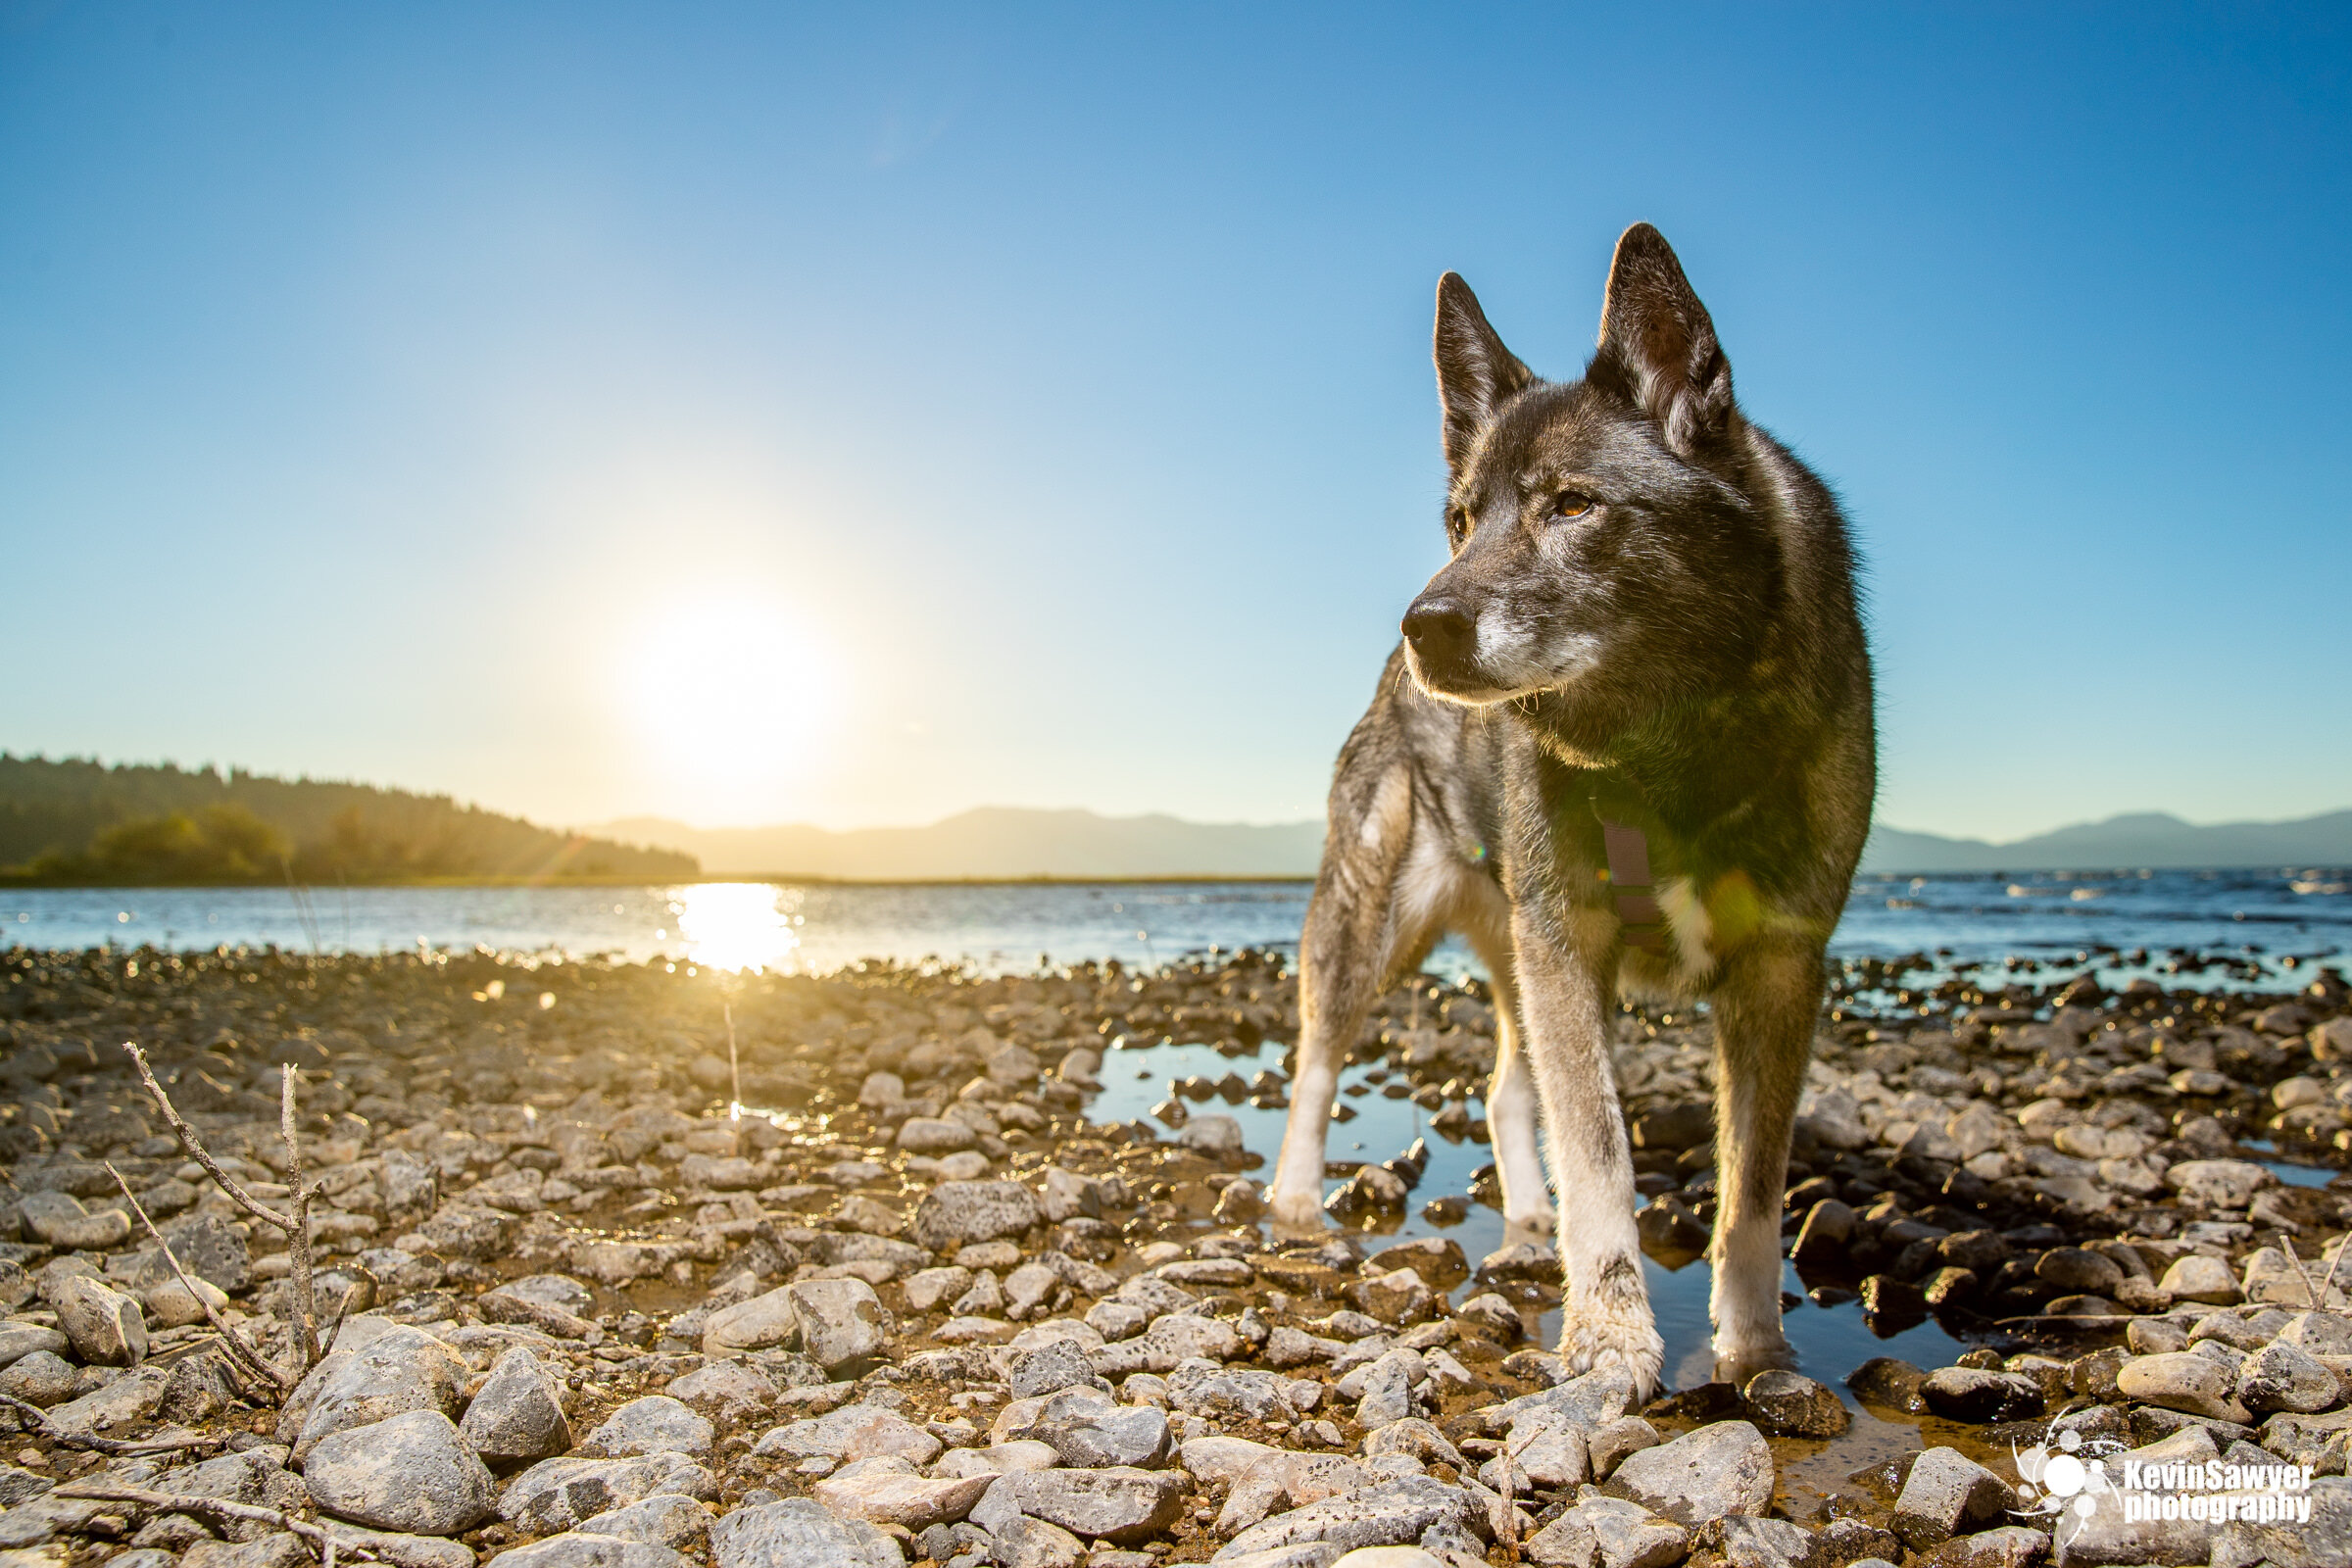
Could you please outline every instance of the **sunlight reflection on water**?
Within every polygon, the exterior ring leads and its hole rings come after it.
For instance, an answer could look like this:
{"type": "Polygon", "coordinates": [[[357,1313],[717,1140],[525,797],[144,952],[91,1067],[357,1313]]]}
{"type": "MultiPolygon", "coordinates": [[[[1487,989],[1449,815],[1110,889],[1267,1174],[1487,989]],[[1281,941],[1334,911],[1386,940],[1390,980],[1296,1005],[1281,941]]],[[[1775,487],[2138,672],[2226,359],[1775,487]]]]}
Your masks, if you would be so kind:
{"type": "Polygon", "coordinates": [[[698,965],[727,971],[792,970],[801,942],[794,926],[802,921],[799,890],[763,883],[711,883],[683,886],[671,904],[690,959],[698,965]]]}

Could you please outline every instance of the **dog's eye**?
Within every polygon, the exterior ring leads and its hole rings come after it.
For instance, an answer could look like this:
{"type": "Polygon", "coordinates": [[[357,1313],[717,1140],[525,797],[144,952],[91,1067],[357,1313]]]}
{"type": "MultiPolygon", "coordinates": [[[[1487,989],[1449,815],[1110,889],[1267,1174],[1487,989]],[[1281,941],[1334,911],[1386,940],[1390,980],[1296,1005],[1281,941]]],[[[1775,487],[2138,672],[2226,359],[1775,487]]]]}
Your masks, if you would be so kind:
{"type": "Polygon", "coordinates": [[[1465,510],[1457,507],[1448,507],[1445,514],[1446,526],[1450,542],[1458,546],[1466,537],[1469,530],[1469,518],[1465,510]]]}
{"type": "Polygon", "coordinates": [[[1589,513],[1594,507],[1592,498],[1578,491],[1568,490],[1560,493],[1555,499],[1552,511],[1552,515],[1563,518],[1576,518],[1589,513]]]}

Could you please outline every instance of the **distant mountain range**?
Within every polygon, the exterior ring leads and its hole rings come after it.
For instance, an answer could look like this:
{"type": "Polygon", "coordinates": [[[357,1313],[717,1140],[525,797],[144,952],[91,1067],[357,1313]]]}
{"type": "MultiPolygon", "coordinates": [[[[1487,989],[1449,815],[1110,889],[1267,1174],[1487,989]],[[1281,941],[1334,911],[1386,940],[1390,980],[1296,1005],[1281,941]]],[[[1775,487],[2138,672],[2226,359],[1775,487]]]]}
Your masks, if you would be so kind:
{"type": "Polygon", "coordinates": [[[1863,858],[1863,870],[1890,872],[2323,866],[2352,866],[2352,809],[2289,821],[2194,825],[2167,813],[2132,813],[2067,827],[2005,844],[1911,832],[1883,825],[1874,831],[1863,858]]]}

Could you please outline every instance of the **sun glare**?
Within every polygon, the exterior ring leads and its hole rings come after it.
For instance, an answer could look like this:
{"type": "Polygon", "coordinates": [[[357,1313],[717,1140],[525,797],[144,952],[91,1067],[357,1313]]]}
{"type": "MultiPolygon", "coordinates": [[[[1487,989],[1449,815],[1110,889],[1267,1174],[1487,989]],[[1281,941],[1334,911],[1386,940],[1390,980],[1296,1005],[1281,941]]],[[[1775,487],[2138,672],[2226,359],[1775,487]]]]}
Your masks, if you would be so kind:
{"type": "Polygon", "coordinates": [[[690,885],[677,890],[671,905],[688,958],[699,967],[729,971],[789,969],[800,944],[787,904],[798,897],[769,884],[710,884],[690,885]]]}
{"type": "Polygon", "coordinates": [[[786,805],[785,788],[806,773],[838,705],[838,684],[830,659],[790,611],[771,603],[732,597],[701,599],[649,623],[626,653],[625,683],[632,719],[644,742],[651,769],[668,781],[679,808],[701,815],[768,817],[786,805]]]}

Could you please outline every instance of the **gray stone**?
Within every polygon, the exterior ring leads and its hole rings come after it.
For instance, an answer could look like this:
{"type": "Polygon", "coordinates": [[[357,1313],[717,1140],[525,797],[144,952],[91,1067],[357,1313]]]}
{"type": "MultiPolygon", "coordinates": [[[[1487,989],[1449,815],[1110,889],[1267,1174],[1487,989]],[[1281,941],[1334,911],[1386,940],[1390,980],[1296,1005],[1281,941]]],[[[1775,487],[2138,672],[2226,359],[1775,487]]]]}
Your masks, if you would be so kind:
{"type": "Polygon", "coordinates": [[[948,1252],[963,1245],[1018,1237],[1045,1219],[1036,1196],[1020,1184],[1008,1181],[941,1182],[919,1201],[912,1219],[913,1237],[920,1245],[935,1251],[948,1252]]]}
{"type": "Polygon", "coordinates": [[[459,1431],[474,1451],[489,1459],[504,1461],[536,1460],[569,1450],[573,1439],[565,1413],[564,1385],[527,1347],[516,1346],[503,1352],[466,1408],[459,1431]]]}
{"type": "Polygon", "coordinates": [[[1156,1468],[1166,1463],[1171,1451],[1171,1431],[1164,1411],[1146,1405],[1119,1405],[1091,1389],[1073,1389],[1050,1397],[1035,1417],[1009,1436],[1039,1440],[1051,1446],[1063,1465],[1077,1469],[1121,1466],[1156,1468]]]}
{"type": "Polygon", "coordinates": [[[1747,1421],[1726,1421],[1704,1426],[1663,1445],[1635,1452],[1622,1461],[1603,1489],[1610,1494],[1628,1498],[1688,1527],[1731,1513],[1762,1515],[1771,1501],[1776,1475],[1771,1449],[1762,1434],[1747,1421]]]}
{"type": "Polygon", "coordinates": [[[1182,1512],[1186,1487],[1182,1474],[1120,1466],[1098,1469],[1054,1469],[1009,1473],[999,1478],[989,1487],[989,1495],[1029,1517],[1041,1519],[1081,1536],[1128,1544],[1142,1542],[1170,1529],[1182,1512]]]}
{"type": "Polygon", "coordinates": [[[47,1423],[52,1430],[77,1436],[107,1436],[121,1433],[125,1427],[153,1418],[160,1406],[170,1383],[170,1368],[145,1364],[89,1393],[50,1408],[47,1423]]]}
{"type": "Polygon", "coordinates": [[[1657,1446],[1662,1439],[1647,1421],[1636,1416],[1625,1416],[1594,1429],[1586,1440],[1591,1471],[1595,1479],[1605,1479],[1624,1458],[1637,1451],[1657,1446]]]}
{"type": "Polygon", "coordinates": [[[666,1546],[682,1552],[699,1549],[708,1539],[712,1520],[710,1513],[692,1496],[664,1493],[582,1520],[578,1531],[666,1546]]]}
{"type": "Polygon", "coordinates": [[[1951,1538],[1999,1523],[2019,1503],[2016,1494],[2001,1478],[1950,1447],[1929,1447],[1914,1461],[1896,1500],[1890,1523],[1894,1534],[1913,1550],[1930,1550],[1951,1538]]]}
{"type": "Polygon", "coordinates": [[[2046,1401],[2043,1387],[2027,1375],[1982,1368],[1946,1367],[1930,1374],[1923,1381],[1920,1392],[1929,1409],[1949,1420],[1980,1423],[2022,1419],[2040,1414],[2046,1401]]]}
{"type": "Polygon", "coordinates": [[[2165,1173],[2165,1183],[2191,1204],[2211,1210],[2244,1210],[2259,1191],[2278,1183],[2278,1177],[2257,1163],[2233,1159],[2198,1159],[2172,1164],[2165,1173]]]}
{"type": "Polygon", "coordinates": [[[829,1372],[876,1357],[883,1350],[892,1320],[871,1286],[858,1279],[810,1280],[784,1288],[800,1329],[803,1351],[829,1372]]]}
{"type": "Polygon", "coordinates": [[[2049,1533],[2020,1525],[2009,1525],[1956,1538],[1936,1550],[1929,1559],[1932,1568],[2023,1568],[2047,1556],[2053,1541],[2049,1533]]]}
{"type": "Polygon", "coordinates": [[[65,1276],[48,1295],[62,1331],[82,1360],[94,1365],[132,1366],[144,1359],[147,1348],[147,1328],[137,1300],[85,1276],[65,1276]]]}
{"type": "Polygon", "coordinates": [[[583,1457],[621,1457],[659,1453],[683,1453],[707,1460],[712,1449],[715,1435],[711,1422],[675,1397],[658,1394],[634,1399],[616,1408],[579,1444],[577,1451],[583,1457]]]}
{"type": "Polygon", "coordinates": [[[1085,1545],[1076,1536],[1054,1524],[1015,1514],[993,1532],[994,1557],[1000,1568],[1074,1568],[1087,1558],[1085,1545]]]}
{"type": "Polygon", "coordinates": [[[1826,1439],[1840,1435],[1851,1425],[1851,1416],[1835,1393],[1819,1382],[1792,1371],[1774,1369],[1755,1374],[1742,1391],[1742,1397],[1756,1425],[1770,1435],[1826,1439]]]}
{"type": "Polygon", "coordinates": [[[690,1560],[668,1545],[576,1530],[553,1536],[502,1552],[489,1561],[507,1568],[692,1568],[690,1560]]]}
{"type": "Polygon", "coordinates": [[[712,1312],[705,1321],[700,1347],[707,1356],[723,1357],[749,1350],[786,1345],[800,1332],[791,1298],[792,1287],[785,1286],[712,1312]]]}
{"type": "MultiPolygon", "coordinates": [[[[74,1398],[78,1380],[77,1370],[61,1356],[47,1349],[39,1349],[22,1356],[0,1374],[0,1393],[47,1408],[74,1398]]],[[[62,1347],[64,1336],[57,1336],[62,1347]]]]}
{"type": "Polygon", "coordinates": [[[2223,1527],[2210,1558],[2214,1563],[2246,1564],[2266,1562],[2277,1568],[2338,1568],[2352,1560],[2352,1480],[2339,1475],[2315,1478],[2310,1490],[2310,1517],[2308,1522],[2279,1522],[2268,1525],[2234,1523],[2223,1527]]]}
{"type": "Polygon", "coordinates": [[[660,1494],[676,1494],[707,1499],[717,1494],[711,1473],[684,1454],[658,1454],[620,1459],[552,1458],[529,1467],[511,1481],[497,1502],[500,1515],[510,1523],[541,1535],[572,1530],[584,1519],[660,1494]]]}
{"type": "MultiPolygon", "coordinates": [[[[427,1409],[454,1416],[464,1407],[461,1386],[466,1375],[465,1366],[445,1345],[419,1329],[392,1324],[354,1351],[338,1349],[312,1372],[316,1381],[294,1448],[296,1462],[304,1462],[317,1444],[333,1433],[375,1424],[396,1415],[427,1409]]],[[[347,1332],[362,1320],[351,1320],[347,1332]]]]}
{"type": "Polygon", "coordinates": [[[13,1507],[50,1491],[56,1484],[51,1478],[10,1465],[0,1464],[0,1508],[13,1507]]]}
{"type": "Polygon", "coordinates": [[[920,1270],[904,1281],[902,1287],[910,1310],[926,1312],[960,1296],[971,1287],[973,1271],[956,1264],[920,1270]]]}
{"type": "Polygon", "coordinates": [[[960,1121],[927,1117],[910,1117],[901,1126],[897,1141],[898,1147],[913,1153],[937,1155],[972,1148],[978,1139],[973,1129],[960,1121]]]}
{"type": "Polygon", "coordinates": [[[1176,1135],[1175,1142],[1181,1147],[1221,1160],[1237,1158],[1245,1152],[1244,1135],[1238,1120],[1230,1115],[1219,1113],[1194,1117],[1176,1135]]]}
{"type": "Polygon", "coordinates": [[[432,1536],[456,1535],[472,1527],[491,1512],[495,1488],[488,1471],[447,1416],[436,1410],[416,1410],[368,1426],[335,1432],[314,1445],[305,1462],[304,1480],[311,1496],[323,1511],[381,1530],[432,1536]]]}
{"type": "Polygon", "coordinates": [[[1026,1348],[1010,1348],[1005,1355],[1010,1392],[1015,1398],[1034,1397],[1073,1387],[1091,1387],[1096,1375],[1087,1348],[1075,1339],[1061,1338],[1026,1348]]]}
{"type": "Polygon", "coordinates": [[[555,1310],[573,1317],[586,1317],[594,1304],[593,1290],[582,1281],[563,1274],[538,1274],[515,1279],[485,1293],[490,1296],[512,1298],[555,1310]]]}
{"type": "Polygon", "coordinates": [[[121,1246],[130,1238],[130,1217],[121,1209],[109,1207],[90,1213],[78,1200],[63,1192],[35,1191],[24,1194],[17,1204],[24,1229],[31,1233],[30,1239],[69,1251],[104,1251],[121,1246]]]}
{"type": "Polygon", "coordinates": [[[856,1402],[823,1415],[777,1427],[761,1437],[752,1451],[758,1456],[797,1459],[824,1457],[847,1462],[887,1454],[901,1456],[917,1465],[927,1464],[941,1452],[940,1441],[894,1411],[875,1405],[856,1402]]]}
{"type": "Polygon", "coordinates": [[[1239,1534],[1210,1560],[1225,1564],[1257,1553],[1307,1543],[1323,1543],[1350,1551],[1361,1547],[1414,1544],[1431,1529],[1443,1525],[1483,1537],[1492,1532],[1485,1507],[1474,1493],[1423,1476],[1408,1476],[1345,1493],[1268,1519],[1239,1534]]]}
{"type": "Polygon", "coordinates": [[[879,1457],[855,1463],[816,1483],[811,1493],[835,1514],[918,1531],[963,1519],[997,1480],[995,1476],[932,1477],[918,1475],[904,1458],[879,1457]]]}
{"type": "Polygon", "coordinates": [[[1528,1555],[1554,1568],[1673,1568],[1690,1552],[1690,1533],[1683,1527],[1626,1499],[1593,1494],[1585,1497],[1527,1544],[1528,1555]],[[1588,1542],[1590,1554],[1579,1559],[1573,1554],[1588,1542]],[[1541,1556],[1536,1543],[1545,1541],[1541,1556]]]}
{"type": "Polygon", "coordinates": [[[2247,1414],[2233,1399],[2234,1382],[2232,1368],[2217,1358],[2193,1350],[2134,1357],[2123,1363],[2117,1374],[2118,1389],[2129,1398],[2201,1416],[2242,1422],[2247,1414]]]}
{"type": "Polygon", "coordinates": [[[302,1541],[291,1532],[270,1532],[236,1544],[202,1539],[188,1545],[179,1559],[182,1568],[308,1568],[314,1559],[302,1541]]]}
{"type": "Polygon", "coordinates": [[[0,1368],[12,1365],[21,1358],[36,1351],[63,1352],[71,1344],[64,1335],[53,1329],[27,1324],[0,1323],[0,1368]]]}
{"type": "Polygon", "coordinates": [[[664,1392],[713,1420],[732,1426],[749,1423],[772,1410],[777,1400],[777,1387],[766,1377],[736,1360],[713,1360],[697,1370],[672,1380],[664,1392]]]}
{"type": "Polygon", "coordinates": [[[839,1518],[810,1498],[793,1498],[737,1510],[716,1521],[710,1533],[714,1568],[901,1568],[906,1559],[897,1542],[881,1529],[862,1520],[839,1518]]]}
{"type": "Polygon", "coordinates": [[[2342,1400],[2342,1387],[2335,1373],[2314,1354],[2280,1339],[2249,1355],[2239,1370],[2234,1395],[2247,1409],[2258,1414],[2273,1411],[2312,1413],[2331,1408],[2342,1400]]]}
{"type": "Polygon", "coordinates": [[[1810,1532],[1785,1520],[1733,1515],[1715,1522],[1702,1533],[1702,1541],[1711,1541],[1729,1568],[1797,1568],[1806,1563],[1813,1544],[1810,1532]]]}
{"type": "Polygon", "coordinates": [[[2167,1270],[2158,1288],[2174,1299],[2223,1305],[2236,1302],[2241,1295],[2237,1280],[2224,1259],[2197,1253],[2190,1253],[2178,1258],[2167,1270]]]}
{"type": "Polygon", "coordinates": [[[1228,1370],[1210,1362],[1197,1360],[1180,1363],[1168,1380],[1170,1400],[1175,1409],[1204,1418],[1240,1414],[1260,1421],[1276,1418],[1287,1419],[1315,1407],[1323,1393],[1323,1386],[1310,1380],[1290,1380],[1273,1373],[1251,1370],[1228,1370]]]}

